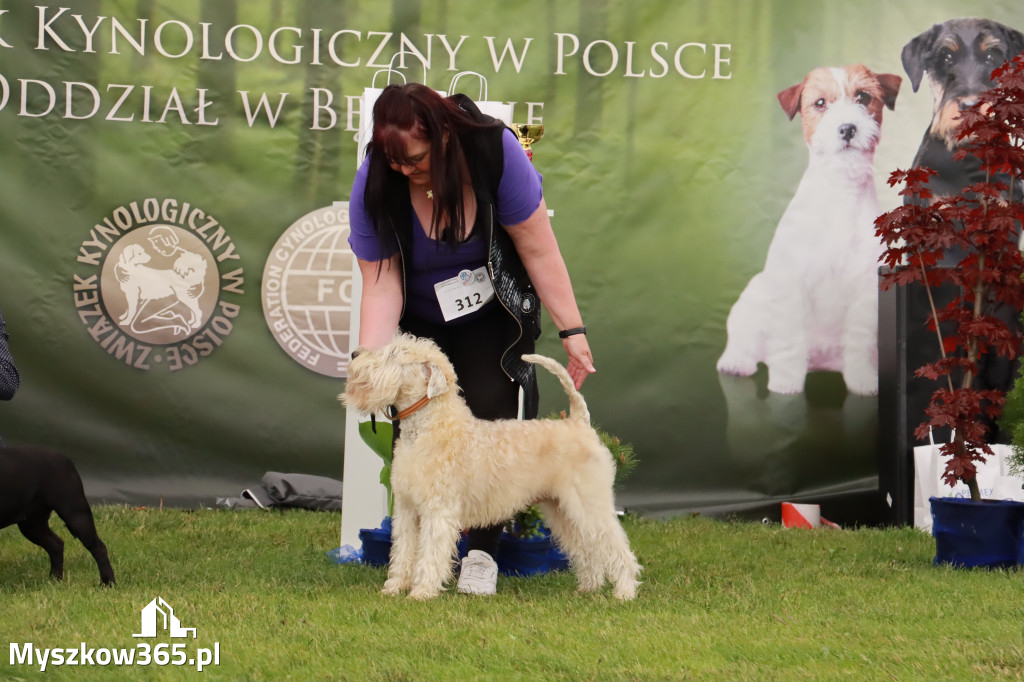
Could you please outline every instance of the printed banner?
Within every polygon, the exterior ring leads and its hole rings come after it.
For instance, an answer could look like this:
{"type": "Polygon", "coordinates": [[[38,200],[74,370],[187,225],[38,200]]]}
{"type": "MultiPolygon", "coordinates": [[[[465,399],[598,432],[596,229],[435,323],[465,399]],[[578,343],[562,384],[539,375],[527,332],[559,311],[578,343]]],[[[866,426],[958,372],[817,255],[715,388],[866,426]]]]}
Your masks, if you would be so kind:
{"type": "MultiPolygon", "coordinates": [[[[871,219],[900,201],[884,180],[940,138],[952,98],[974,86],[950,65],[971,59],[961,73],[1021,49],[1024,10],[1007,0],[872,2],[693,0],[482,3],[463,0],[375,3],[331,0],[27,3],[3,2],[0,20],[0,299],[22,383],[12,402],[0,405],[0,432],[10,444],[42,443],[65,449],[79,463],[91,497],[113,501],[191,505],[235,494],[270,470],[342,477],[345,414],[336,397],[344,388],[351,296],[346,203],[358,159],[362,96],[380,70],[393,69],[442,91],[465,70],[484,76],[488,100],[507,103],[514,122],[546,126],[533,151],[562,253],[567,261],[599,371],[583,387],[596,424],[635,446],[641,464],[618,494],[620,505],[655,517],[694,510],[741,513],[789,498],[844,502],[836,521],[871,520],[878,488],[877,303],[871,219]]],[[[565,408],[561,388],[541,377],[542,415],[565,408]]],[[[565,361],[558,338],[547,318],[538,351],[565,361]]],[[[459,82],[473,98],[482,92],[476,78],[459,82]]]]}

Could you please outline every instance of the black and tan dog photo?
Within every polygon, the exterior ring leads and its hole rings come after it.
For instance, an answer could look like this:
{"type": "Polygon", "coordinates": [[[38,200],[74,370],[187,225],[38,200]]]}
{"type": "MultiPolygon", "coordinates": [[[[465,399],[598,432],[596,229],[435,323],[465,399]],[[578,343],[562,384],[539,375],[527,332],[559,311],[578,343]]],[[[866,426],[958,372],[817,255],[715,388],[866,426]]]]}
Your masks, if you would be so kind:
{"type": "MultiPolygon", "coordinates": [[[[987,18],[961,17],[938,23],[910,40],[902,49],[901,60],[915,93],[926,77],[932,94],[932,116],[912,164],[914,168],[930,168],[938,173],[927,182],[933,194],[932,202],[958,195],[968,186],[986,180],[979,158],[969,154],[959,160],[954,157],[962,143],[957,138],[957,130],[962,112],[977,104],[981,95],[993,85],[991,75],[994,70],[1024,50],[1024,35],[1018,30],[987,18]]],[[[1011,363],[995,353],[984,353],[979,361],[977,388],[1009,390],[1017,374],[1019,360],[1011,363]]],[[[1019,310],[1006,306],[994,306],[988,311],[1013,327],[1019,326],[1019,310]]],[[[947,249],[940,263],[943,267],[956,267],[965,255],[959,247],[954,246],[947,249]]],[[[911,413],[923,416],[927,399],[919,394],[909,397],[911,413]]],[[[1005,431],[1001,436],[996,420],[987,420],[991,442],[1003,442],[1005,431]]],[[[1020,197],[1024,186],[1019,185],[1012,190],[1013,195],[1020,197]]],[[[930,201],[907,197],[906,203],[930,201]]]]}
{"type": "Polygon", "coordinates": [[[915,93],[926,75],[933,98],[933,114],[913,162],[913,168],[928,167],[939,173],[928,184],[936,197],[956,195],[967,185],[983,179],[980,163],[973,157],[958,161],[953,158],[958,145],[956,131],[961,112],[977,103],[979,95],[992,85],[991,72],[1024,49],[1024,33],[1002,24],[985,18],[954,18],[933,26],[908,42],[902,49],[901,60],[915,93]]]}
{"type": "Polygon", "coordinates": [[[91,509],[85,495],[81,479],[72,461],[61,453],[41,447],[0,447],[0,529],[15,524],[26,538],[46,551],[50,560],[50,576],[60,581],[64,575],[64,541],[50,528],[49,521],[53,511],[65,523],[68,529],[91,553],[98,567],[102,584],[110,585],[116,581],[109,561],[107,548],[98,536],[91,509]]]}

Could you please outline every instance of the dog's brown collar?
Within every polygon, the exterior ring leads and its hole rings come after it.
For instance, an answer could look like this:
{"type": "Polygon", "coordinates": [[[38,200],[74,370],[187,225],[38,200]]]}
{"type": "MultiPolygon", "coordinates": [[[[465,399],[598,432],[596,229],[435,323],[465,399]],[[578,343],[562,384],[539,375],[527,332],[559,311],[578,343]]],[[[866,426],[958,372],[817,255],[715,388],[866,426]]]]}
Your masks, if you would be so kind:
{"type": "Polygon", "coordinates": [[[405,409],[399,412],[393,405],[386,410],[385,411],[384,416],[393,422],[398,421],[414,413],[425,406],[429,402],[430,398],[425,396],[420,399],[405,409]]]}

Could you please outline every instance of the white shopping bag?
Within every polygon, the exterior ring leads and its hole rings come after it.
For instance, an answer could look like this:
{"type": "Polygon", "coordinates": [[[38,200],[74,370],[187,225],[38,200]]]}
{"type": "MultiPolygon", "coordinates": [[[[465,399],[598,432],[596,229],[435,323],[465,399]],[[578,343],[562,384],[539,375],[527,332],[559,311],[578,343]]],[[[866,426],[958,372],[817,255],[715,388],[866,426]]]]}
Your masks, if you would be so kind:
{"type": "Polygon", "coordinates": [[[368,145],[372,136],[373,125],[372,108],[383,89],[375,86],[377,74],[383,73],[379,70],[374,76],[373,85],[365,88],[359,99],[360,106],[359,129],[356,135],[357,147],[357,169],[361,166],[365,158],[368,145]]]}
{"type": "MultiPolygon", "coordinates": [[[[392,77],[398,77],[402,83],[407,82],[406,75],[397,69],[396,61],[403,53],[395,53],[388,67],[374,73],[370,86],[365,88],[359,99],[359,129],[356,136],[357,146],[357,168],[361,165],[365,157],[367,147],[372,137],[373,125],[373,117],[372,112],[374,104],[384,88],[391,83],[392,77]],[[381,85],[377,82],[380,75],[385,75],[381,85]]],[[[483,113],[494,117],[511,127],[514,107],[512,103],[487,100],[487,81],[481,74],[471,71],[464,71],[453,76],[448,92],[436,91],[443,96],[455,94],[458,81],[464,76],[476,76],[479,80],[478,97],[473,101],[483,113]]],[[[421,61],[423,68],[423,82],[426,83],[426,63],[421,61]]],[[[404,53],[418,59],[419,57],[411,53],[404,53]]]]}
{"type": "MultiPolygon", "coordinates": [[[[929,444],[914,447],[915,480],[914,495],[914,526],[930,533],[932,522],[929,497],[971,498],[967,484],[960,482],[950,488],[942,478],[947,458],[940,453],[941,444],[936,444],[929,431],[929,444]]],[[[993,454],[986,457],[986,462],[977,464],[977,481],[983,499],[988,499],[1024,501],[1024,478],[1010,473],[1008,461],[1012,454],[1011,445],[990,444],[993,454]]]]}
{"type": "MultiPolygon", "coordinates": [[[[366,154],[366,150],[372,136],[373,126],[373,117],[372,113],[374,104],[385,87],[390,84],[393,76],[399,78],[403,84],[408,80],[396,64],[396,60],[404,55],[413,57],[420,60],[423,70],[421,82],[426,83],[426,64],[417,54],[399,52],[393,56],[388,68],[379,70],[374,73],[370,86],[365,88],[359,99],[359,129],[356,136],[357,146],[357,169],[362,163],[366,154]],[[378,78],[381,74],[385,75],[381,85],[377,84],[378,78]]],[[[436,91],[443,96],[447,94],[442,91],[436,91]]]]}
{"type": "Polygon", "coordinates": [[[479,81],[478,96],[472,99],[482,113],[489,115],[501,121],[511,128],[512,123],[514,104],[505,102],[488,100],[487,83],[485,77],[475,71],[465,71],[454,75],[448,90],[448,96],[458,93],[456,88],[457,82],[464,76],[476,76],[479,81]]]}

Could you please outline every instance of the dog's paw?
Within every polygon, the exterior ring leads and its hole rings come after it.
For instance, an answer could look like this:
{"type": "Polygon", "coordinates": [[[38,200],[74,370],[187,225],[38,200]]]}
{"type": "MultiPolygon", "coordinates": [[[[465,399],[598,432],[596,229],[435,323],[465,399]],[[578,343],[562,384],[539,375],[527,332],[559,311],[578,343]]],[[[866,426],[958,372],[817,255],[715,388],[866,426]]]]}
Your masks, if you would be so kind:
{"type": "Polygon", "coordinates": [[[392,579],[388,579],[385,583],[381,591],[382,594],[388,596],[398,596],[404,591],[400,581],[392,579]]]}
{"type": "Polygon", "coordinates": [[[716,367],[719,373],[735,376],[751,376],[757,371],[757,362],[753,358],[747,357],[742,357],[740,354],[731,352],[727,349],[716,363],[716,367]]]}
{"type": "Polygon", "coordinates": [[[613,592],[613,596],[622,601],[628,601],[632,600],[636,597],[637,589],[636,584],[628,585],[621,585],[616,587],[613,592]]]}
{"type": "Polygon", "coordinates": [[[428,600],[434,598],[440,594],[440,590],[437,589],[424,587],[420,586],[421,587],[415,587],[409,592],[408,597],[415,600],[420,601],[428,600]]]}
{"type": "Polygon", "coordinates": [[[873,396],[878,394],[878,380],[877,373],[863,372],[857,373],[844,373],[844,379],[848,391],[856,395],[869,396],[873,396]]]}
{"type": "Polygon", "coordinates": [[[795,395],[803,392],[806,376],[802,374],[798,375],[781,376],[769,370],[769,379],[767,384],[767,388],[770,392],[785,395],[795,395]]]}

